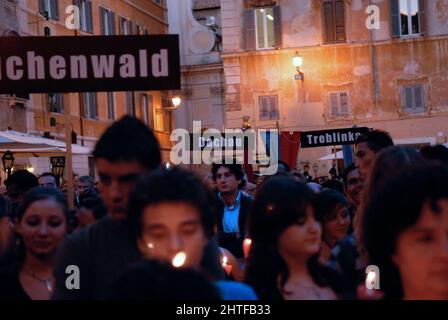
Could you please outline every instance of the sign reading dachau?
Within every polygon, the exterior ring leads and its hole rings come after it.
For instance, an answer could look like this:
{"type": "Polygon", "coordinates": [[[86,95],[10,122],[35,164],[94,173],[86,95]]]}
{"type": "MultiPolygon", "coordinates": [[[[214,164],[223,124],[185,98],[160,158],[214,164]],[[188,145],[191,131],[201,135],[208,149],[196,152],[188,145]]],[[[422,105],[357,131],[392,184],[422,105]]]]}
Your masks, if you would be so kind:
{"type": "Polygon", "coordinates": [[[354,144],[358,136],[369,131],[368,127],[362,127],[360,128],[356,128],[338,129],[318,131],[306,132],[301,132],[301,147],[304,148],[320,147],[324,146],[343,145],[354,144]]]}
{"type": "Polygon", "coordinates": [[[179,42],[178,35],[138,35],[134,36],[76,36],[38,37],[0,37],[0,93],[23,93],[109,91],[165,90],[180,89],[180,71],[179,42]]]}

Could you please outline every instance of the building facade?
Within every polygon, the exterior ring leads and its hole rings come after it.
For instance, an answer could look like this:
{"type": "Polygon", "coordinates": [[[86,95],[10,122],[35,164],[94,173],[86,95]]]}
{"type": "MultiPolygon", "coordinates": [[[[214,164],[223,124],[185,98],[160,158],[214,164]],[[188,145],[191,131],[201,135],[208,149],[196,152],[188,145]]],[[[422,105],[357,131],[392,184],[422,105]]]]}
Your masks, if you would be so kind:
{"type": "MultiPolygon", "coordinates": [[[[230,128],[240,128],[242,116],[249,116],[253,129],[276,128],[284,132],[301,132],[334,128],[369,127],[388,131],[396,143],[416,146],[446,142],[448,133],[448,0],[427,1],[423,0],[277,0],[221,0],[221,14],[223,45],[223,58],[225,81],[226,125],[230,128]],[[300,69],[304,77],[303,81],[296,79],[297,71],[292,62],[295,56],[302,57],[303,63],[300,69]]],[[[322,157],[332,153],[332,146],[312,149],[301,149],[298,154],[297,168],[302,170],[305,163],[318,169],[316,175],[327,175],[332,161],[318,161],[322,157]]]]}
{"type": "MultiPolygon", "coordinates": [[[[225,127],[224,75],[221,54],[222,47],[221,36],[220,1],[216,0],[168,0],[169,34],[179,34],[180,40],[181,64],[181,77],[182,89],[180,93],[182,100],[182,107],[173,112],[174,128],[182,128],[192,132],[193,128],[193,121],[200,121],[203,130],[213,128],[222,131],[225,127]]],[[[201,175],[208,173],[211,169],[206,165],[191,165],[190,168],[196,171],[201,175]]]]}
{"type": "MultiPolygon", "coordinates": [[[[64,109],[69,108],[73,141],[80,145],[92,148],[101,134],[111,123],[126,114],[136,116],[153,128],[162,146],[163,160],[168,162],[171,143],[168,138],[172,128],[172,113],[164,108],[170,107],[171,92],[154,91],[65,93],[51,92],[49,87],[49,92],[40,94],[31,94],[23,104],[27,121],[12,122],[5,118],[2,111],[2,129],[9,127],[15,130],[65,141],[65,132],[64,109]]],[[[6,3],[13,2],[15,6],[8,15],[16,16],[16,28],[13,23],[11,30],[16,30],[20,36],[60,36],[127,35],[164,34],[168,33],[167,11],[165,0],[25,0],[13,1],[7,0],[6,3]],[[80,17],[79,30],[68,29],[65,22],[73,12],[68,6],[75,5],[79,8],[80,17]]],[[[93,161],[85,156],[75,156],[73,160],[74,173],[78,175],[94,174],[93,161]]],[[[50,158],[31,158],[27,160],[34,168],[34,173],[38,174],[50,169],[50,158]]]]}

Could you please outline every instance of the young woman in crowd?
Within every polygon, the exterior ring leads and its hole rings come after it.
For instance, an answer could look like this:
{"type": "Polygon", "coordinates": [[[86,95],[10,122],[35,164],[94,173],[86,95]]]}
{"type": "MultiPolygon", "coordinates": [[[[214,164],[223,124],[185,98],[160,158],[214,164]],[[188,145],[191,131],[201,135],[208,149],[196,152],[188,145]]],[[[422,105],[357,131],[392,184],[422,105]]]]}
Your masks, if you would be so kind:
{"type": "Polygon", "coordinates": [[[194,174],[177,168],[167,170],[161,168],[139,182],[130,196],[129,205],[128,221],[136,242],[144,258],[168,262],[180,268],[190,268],[202,273],[210,279],[218,288],[221,295],[224,299],[255,299],[256,297],[252,289],[243,284],[229,281],[215,281],[218,273],[223,276],[225,271],[220,258],[220,250],[211,250],[208,244],[214,240],[215,218],[212,205],[213,201],[212,195],[194,174]],[[216,266],[219,270],[215,270],[216,266]]]}
{"type": "Polygon", "coordinates": [[[385,295],[385,299],[430,300],[448,300],[448,190],[446,186],[448,179],[448,168],[440,166],[424,166],[404,172],[390,181],[374,194],[366,209],[363,224],[364,238],[370,264],[378,266],[380,271],[380,286],[385,295]]]}
{"type": "Polygon", "coordinates": [[[322,245],[320,253],[320,261],[322,264],[326,264],[331,254],[331,251],[337,242],[347,236],[348,230],[350,226],[350,218],[348,210],[349,204],[346,198],[338,191],[330,189],[325,189],[316,196],[315,214],[316,218],[322,225],[322,245]]]}
{"type": "Polygon", "coordinates": [[[321,265],[318,260],[322,234],[320,223],[315,219],[313,207],[316,195],[304,184],[291,177],[281,176],[269,179],[262,187],[257,195],[250,217],[250,232],[252,240],[252,245],[249,257],[246,276],[247,283],[253,287],[260,299],[277,299],[296,300],[307,299],[311,300],[320,299],[337,299],[342,289],[339,285],[336,275],[327,268],[321,265]]]}
{"type": "Polygon", "coordinates": [[[54,189],[38,187],[31,190],[26,194],[18,211],[15,223],[17,259],[14,265],[0,273],[0,299],[25,300],[48,300],[51,296],[54,284],[53,273],[53,265],[55,254],[61,241],[67,233],[69,212],[65,198],[60,192],[54,189]]]}
{"type": "MultiPolygon", "coordinates": [[[[365,186],[363,192],[360,205],[357,210],[353,224],[354,232],[338,242],[333,249],[327,265],[342,275],[347,285],[353,290],[365,288],[365,271],[368,264],[368,257],[363,244],[363,230],[362,225],[365,207],[370,200],[377,191],[382,189],[389,181],[402,172],[406,170],[410,170],[421,165],[424,161],[419,152],[414,149],[398,146],[393,146],[385,149],[378,153],[375,160],[372,171],[369,185],[365,186]]],[[[363,295],[358,298],[368,298],[363,295]]]]}

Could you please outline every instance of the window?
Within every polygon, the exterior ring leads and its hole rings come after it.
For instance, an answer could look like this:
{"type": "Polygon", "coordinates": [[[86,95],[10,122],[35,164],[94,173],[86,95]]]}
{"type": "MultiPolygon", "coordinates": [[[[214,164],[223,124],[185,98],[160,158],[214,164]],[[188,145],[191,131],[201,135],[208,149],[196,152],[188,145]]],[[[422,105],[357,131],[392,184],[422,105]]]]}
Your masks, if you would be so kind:
{"type": "Polygon", "coordinates": [[[49,112],[59,113],[63,113],[63,95],[60,93],[50,93],[49,95],[48,93],[49,112]]]}
{"type": "Polygon", "coordinates": [[[58,0],[39,0],[39,12],[43,15],[48,14],[48,18],[53,20],[57,20],[59,19],[58,14],[58,0]]]}
{"type": "Polygon", "coordinates": [[[134,95],[132,91],[129,91],[125,92],[125,114],[131,115],[135,116],[135,106],[134,95]]]}
{"type": "Polygon", "coordinates": [[[273,8],[263,8],[261,9],[256,9],[255,12],[256,16],[257,44],[257,48],[260,49],[273,48],[275,44],[274,39],[274,25],[273,8]]]}
{"type": "Polygon", "coordinates": [[[324,43],[337,43],[346,41],[345,26],[344,1],[340,0],[339,1],[333,0],[331,1],[325,1],[323,4],[323,12],[324,34],[324,43]]]}
{"type": "Polygon", "coordinates": [[[94,92],[87,92],[82,94],[82,101],[84,113],[85,118],[90,119],[98,119],[98,109],[96,93],[94,92]]]}
{"type": "Polygon", "coordinates": [[[282,29],[281,10],[280,6],[275,6],[273,7],[269,7],[250,9],[245,12],[244,17],[244,26],[245,48],[246,50],[269,49],[282,47],[282,29]]]}
{"type": "Polygon", "coordinates": [[[120,17],[119,22],[120,22],[119,27],[120,25],[120,35],[131,35],[132,33],[132,22],[126,18],[124,17],[120,17]]]}
{"type": "Polygon", "coordinates": [[[422,35],[425,33],[424,5],[424,0],[391,0],[392,26],[392,30],[393,36],[398,37],[406,37],[422,35]]]}
{"type": "Polygon", "coordinates": [[[114,92],[107,92],[107,116],[109,120],[115,120],[115,99],[114,92]]]}
{"type": "Polygon", "coordinates": [[[92,11],[92,2],[89,0],[74,0],[74,4],[77,5],[80,11],[80,28],[81,30],[86,32],[93,33],[92,11]]]}
{"type": "Polygon", "coordinates": [[[425,108],[424,97],[424,86],[420,84],[420,85],[405,86],[403,89],[403,93],[404,111],[406,112],[413,113],[424,112],[425,108]]]}
{"type": "Polygon", "coordinates": [[[101,35],[115,35],[115,22],[114,24],[115,18],[115,13],[109,10],[100,7],[100,19],[101,35]]]}
{"type": "Polygon", "coordinates": [[[138,25],[137,23],[136,27],[136,31],[137,35],[146,35],[148,34],[148,30],[142,25],[138,25]]]}
{"type": "Polygon", "coordinates": [[[345,116],[349,115],[350,111],[349,100],[349,95],[347,91],[340,91],[338,92],[333,92],[329,93],[329,113],[331,117],[345,116]]]}
{"type": "Polygon", "coordinates": [[[260,96],[259,99],[259,119],[263,121],[264,120],[278,120],[279,118],[278,103],[278,97],[276,96],[260,96]]]}
{"type": "Polygon", "coordinates": [[[141,97],[141,110],[140,110],[143,121],[150,127],[152,128],[154,126],[153,119],[153,100],[152,96],[146,94],[142,94],[141,97]]]}

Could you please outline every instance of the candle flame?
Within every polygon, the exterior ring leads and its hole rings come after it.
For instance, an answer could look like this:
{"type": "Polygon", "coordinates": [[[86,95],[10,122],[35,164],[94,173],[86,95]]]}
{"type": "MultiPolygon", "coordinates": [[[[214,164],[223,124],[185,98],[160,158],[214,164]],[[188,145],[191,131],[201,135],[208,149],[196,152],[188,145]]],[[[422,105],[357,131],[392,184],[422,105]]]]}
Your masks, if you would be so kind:
{"type": "Polygon", "coordinates": [[[228,260],[227,256],[224,256],[222,260],[222,264],[224,268],[227,264],[228,260]]]}
{"type": "Polygon", "coordinates": [[[184,264],[186,260],[186,254],[183,252],[178,252],[174,257],[172,261],[172,265],[177,268],[182,267],[184,264]]]}
{"type": "Polygon", "coordinates": [[[367,281],[368,283],[373,284],[375,282],[376,278],[376,273],[374,271],[370,271],[367,275],[367,281]]]}
{"type": "Polygon", "coordinates": [[[150,249],[153,249],[154,247],[155,246],[151,243],[147,243],[147,247],[150,249]]]}

